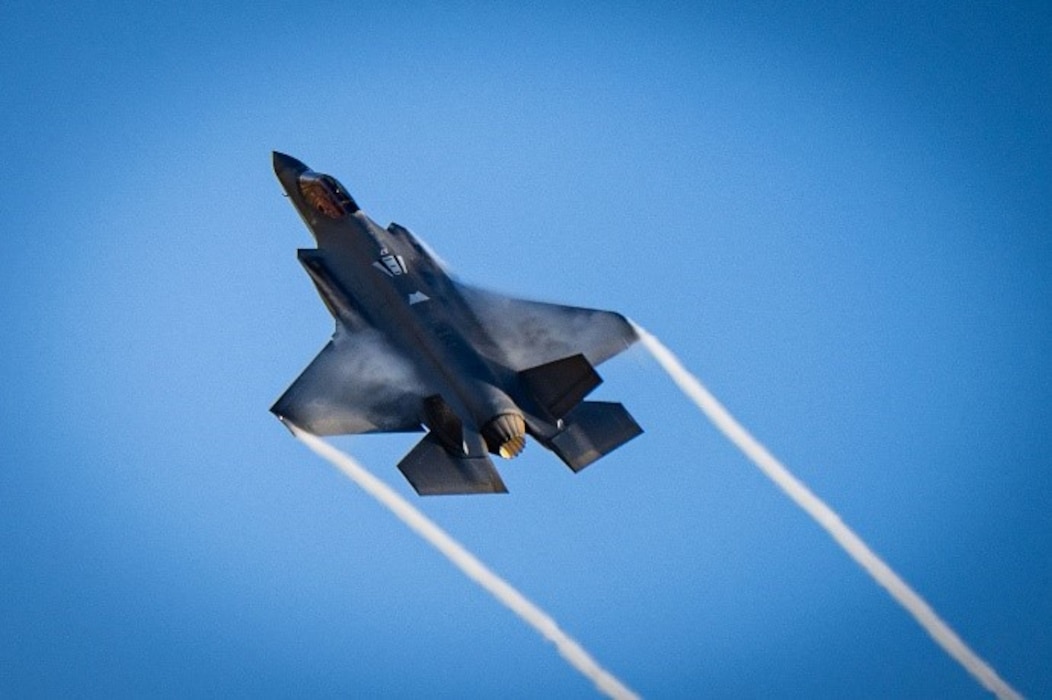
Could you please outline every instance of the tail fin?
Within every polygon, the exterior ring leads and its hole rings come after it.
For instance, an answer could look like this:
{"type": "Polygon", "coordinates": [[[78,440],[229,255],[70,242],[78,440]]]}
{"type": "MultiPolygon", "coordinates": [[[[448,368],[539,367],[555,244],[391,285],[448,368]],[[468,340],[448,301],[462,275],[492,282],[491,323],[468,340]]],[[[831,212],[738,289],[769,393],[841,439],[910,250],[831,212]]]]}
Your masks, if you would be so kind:
{"type": "Polygon", "coordinates": [[[433,433],[429,433],[397,464],[400,470],[419,495],[441,495],[487,493],[507,493],[506,488],[499,474],[487,456],[469,457],[451,454],[433,433]]]}
{"type": "Polygon", "coordinates": [[[519,377],[522,384],[555,418],[563,418],[603,381],[583,354],[576,354],[519,372],[519,377]]]}
{"type": "Polygon", "coordinates": [[[584,401],[577,405],[564,419],[564,427],[547,444],[575,473],[644,432],[621,403],[584,401]]]}

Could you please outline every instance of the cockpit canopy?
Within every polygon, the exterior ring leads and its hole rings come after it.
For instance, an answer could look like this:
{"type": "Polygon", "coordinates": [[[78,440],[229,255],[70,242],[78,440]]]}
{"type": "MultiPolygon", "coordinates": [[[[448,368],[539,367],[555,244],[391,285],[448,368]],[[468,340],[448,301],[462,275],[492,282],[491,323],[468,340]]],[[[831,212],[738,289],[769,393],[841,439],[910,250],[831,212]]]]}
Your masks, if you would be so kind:
{"type": "Polygon", "coordinates": [[[359,207],[343,186],[334,177],[308,171],[299,176],[299,189],[307,203],[315,210],[332,219],[338,219],[348,214],[352,214],[359,211],[359,207]]]}

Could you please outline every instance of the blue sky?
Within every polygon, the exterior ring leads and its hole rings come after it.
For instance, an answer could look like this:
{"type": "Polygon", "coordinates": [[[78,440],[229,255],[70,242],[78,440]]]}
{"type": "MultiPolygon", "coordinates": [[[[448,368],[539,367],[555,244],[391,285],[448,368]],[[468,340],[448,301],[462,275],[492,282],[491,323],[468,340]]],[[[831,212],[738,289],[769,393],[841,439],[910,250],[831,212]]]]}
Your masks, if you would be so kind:
{"type": "MultiPolygon", "coordinates": [[[[0,331],[7,399],[0,403],[0,695],[593,697],[593,690],[553,649],[289,435],[266,410],[327,340],[332,324],[294,254],[312,242],[270,171],[270,150],[279,149],[339,178],[378,222],[396,221],[419,233],[466,280],[516,295],[619,310],[660,336],[733,412],[937,609],[971,646],[1027,697],[1052,694],[1052,367],[1052,24],[1044,7],[893,3],[682,7],[678,4],[516,5],[254,5],[37,4],[0,9],[0,138],[3,142],[0,331]]],[[[510,496],[416,500],[424,511],[541,606],[626,684],[648,697],[984,697],[983,691],[811,522],[703,420],[641,350],[604,364],[600,397],[625,401],[647,434],[576,476],[536,444],[502,469],[510,496]]],[[[336,440],[404,495],[412,492],[394,467],[412,436],[336,440]]]]}

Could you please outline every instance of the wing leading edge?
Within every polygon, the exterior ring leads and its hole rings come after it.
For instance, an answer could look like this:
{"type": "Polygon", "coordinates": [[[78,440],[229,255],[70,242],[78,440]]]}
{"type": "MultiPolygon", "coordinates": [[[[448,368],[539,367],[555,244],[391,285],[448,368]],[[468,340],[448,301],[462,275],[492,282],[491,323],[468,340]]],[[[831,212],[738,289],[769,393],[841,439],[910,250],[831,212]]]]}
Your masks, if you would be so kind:
{"type": "Polygon", "coordinates": [[[624,316],[614,312],[532,301],[510,297],[458,283],[457,287],[467,304],[504,355],[503,360],[508,368],[518,372],[580,354],[584,356],[592,366],[596,366],[626,349],[639,339],[633,328],[624,316]]]}
{"type": "Polygon", "coordinates": [[[350,333],[339,328],[333,338],[271,408],[272,413],[318,436],[387,432],[418,432],[423,431],[421,409],[424,396],[428,395],[427,387],[414,370],[376,330],[368,329],[350,333]]]}

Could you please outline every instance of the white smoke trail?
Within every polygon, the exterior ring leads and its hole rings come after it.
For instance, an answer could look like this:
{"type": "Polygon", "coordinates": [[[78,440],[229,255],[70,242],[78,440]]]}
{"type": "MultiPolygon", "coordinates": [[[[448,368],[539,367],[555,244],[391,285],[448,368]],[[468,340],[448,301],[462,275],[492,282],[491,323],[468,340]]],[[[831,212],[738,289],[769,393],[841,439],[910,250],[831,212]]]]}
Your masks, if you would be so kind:
{"type": "Polygon", "coordinates": [[[750,434],[741,426],[705,387],[687,370],[673,353],[652,335],[637,325],[633,324],[643,344],[679,387],[725,435],[795,502],[817,522],[860,565],[906,609],[939,645],[987,689],[1002,699],[1020,699],[1021,695],[1009,685],[960,638],[935,612],[924,600],[883,561],[821,500],[796,478],[750,434]]]}
{"type": "Polygon", "coordinates": [[[455,565],[555,645],[559,653],[577,670],[593,682],[600,691],[617,700],[637,700],[638,696],[602,667],[573,639],[562,630],[554,620],[501,578],[489,569],[434,523],[385,484],[366,470],[352,458],[314,435],[304,431],[286,421],[293,434],[317,454],[330,462],[448,558],[455,565]]]}

